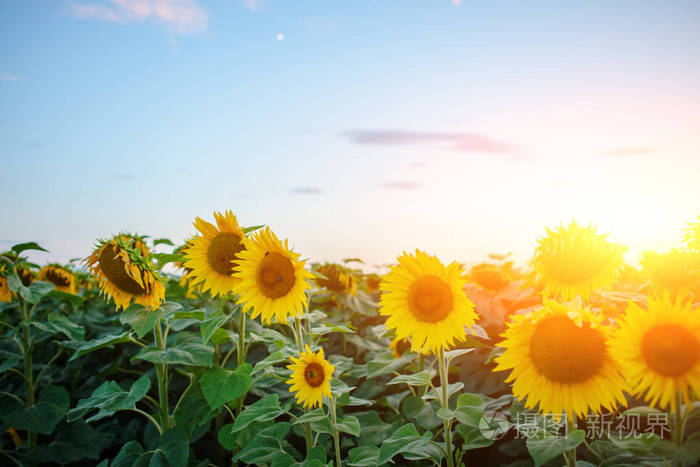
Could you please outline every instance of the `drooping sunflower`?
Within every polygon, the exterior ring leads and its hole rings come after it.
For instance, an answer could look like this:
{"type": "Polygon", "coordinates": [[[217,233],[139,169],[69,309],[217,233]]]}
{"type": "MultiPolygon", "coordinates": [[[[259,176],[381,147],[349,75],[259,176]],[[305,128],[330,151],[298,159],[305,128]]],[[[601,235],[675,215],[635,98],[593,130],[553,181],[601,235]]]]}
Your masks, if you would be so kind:
{"type": "Polygon", "coordinates": [[[316,353],[312,352],[307,344],[304,351],[300,354],[299,358],[291,357],[293,363],[286,367],[292,371],[291,377],[287,382],[290,386],[290,392],[294,393],[297,402],[307,408],[316,407],[321,405],[323,396],[332,398],[330,387],[330,382],[335,367],[325,359],[323,347],[316,353]]]}
{"type": "Polygon", "coordinates": [[[676,395],[681,392],[686,403],[690,406],[689,388],[696,394],[700,394],[700,313],[696,310],[692,310],[690,302],[682,299],[672,299],[669,293],[659,298],[648,298],[648,310],[644,310],[634,303],[630,303],[616,330],[612,341],[611,352],[618,361],[625,377],[632,385],[636,395],[645,394],[645,400],[652,405],[665,409],[670,403],[672,411],[676,411],[676,395]]]}
{"type": "Polygon", "coordinates": [[[643,271],[650,283],[652,288],[653,295],[660,296],[666,293],[673,295],[685,295],[700,286],[700,253],[675,249],[671,249],[667,252],[660,254],[653,252],[645,252],[641,261],[643,271]]]}
{"type": "Polygon", "coordinates": [[[609,342],[611,330],[602,324],[603,317],[582,306],[581,300],[577,299],[567,305],[545,299],[543,307],[528,314],[514,316],[503,335],[504,340],[497,345],[505,349],[504,353],[495,359],[497,365],[494,371],[512,370],[505,382],[513,382],[512,391],[516,398],[525,400],[525,407],[558,417],[563,413],[572,418],[576,416],[585,417],[589,410],[599,414],[604,407],[611,411],[619,404],[627,404],[623,392],[627,386],[619,372],[619,366],[611,355],[609,342]]]}
{"type": "Polygon", "coordinates": [[[214,212],[216,226],[197,217],[194,223],[195,228],[202,234],[193,237],[189,242],[184,254],[186,258],[184,266],[192,270],[187,275],[196,283],[202,283],[202,291],[210,290],[213,296],[225,295],[231,292],[239,280],[232,275],[234,262],[245,249],[244,241],[245,237],[243,229],[239,225],[236,218],[231,211],[227,210],[223,213],[214,212]]]}
{"type": "Polygon", "coordinates": [[[409,340],[402,338],[394,337],[390,343],[389,348],[392,352],[393,358],[399,358],[403,356],[405,352],[411,349],[411,344],[409,340]]]}
{"type": "Polygon", "coordinates": [[[0,302],[10,302],[12,299],[12,293],[8,285],[6,276],[7,272],[6,266],[4,264],[0,266],[0,302]]]}
{"type": "Polygon", "coordinates": [[[22,283],[25,287],[29,287],[35,279],[36,275],[27,264],[22,264],[15,267],[16,272],[22,283]]]}
{"type": "Polygon", "coordinates": [[[684,240],[688,248],[696,252],[700,253],[700,214],[698,217],[698,221],[689,223],[684,235],[684,240]]]}
{"type": "Polygon", "coordinates": [[[305,269],[305,261],[299,260],[300,255],[289,248],[287,239],[283,244],[267,226],[243,241],[246,248],[237,255],[239,259],[235,261],[234,276],[239,282],[234,288],[233,292],[239,295],[244,311],[253,310],[251,315],[253,319],[260,315],[263,322],[268,324],[274,316],[279,323],[286,323],[288,316],[301,316],[308,300],[305,291],[311,287],[307,280],[313,275],[305,269]]]}
{"type": "Polygon", "coordinates": [[[127,308],[133,302],[151,309],[157,309],[164,300],[165,289],[154,267],[145,245],[139,239],[123,234],[119,234],[108,240],[102,240],[98,241],[92,254],[84,260],[91,272],[97,280],[102,294],[113,299],[118,310],[127,308]]]}
{"type": "Polygon", "coordinates": [[[398,263],[383,277],[380,288],[383,292],[380,299],[380,314],[387,316],[386,328],[395,329],[396,337],[410,340],[412,350],[418,352],[436,352],[442,347],[446,349],[453,345],[456,340],[463,339],[466,335],[465,326],[470,327],[477,318],[473,304],[467,297],[463,289],[466,282],[460,265],[454,262],[445,267],[437,257],[428,255],[417,249],[414,254],[404,253],[397,258],[398,263]]]}
{"type": "Polygon", "coordinates": [[[74,274],[68,269],[58,264],[53,263],[43,267],[39,272],[36,278],[41,281],[46,281],[54,284],[56,290],[72,294],[75,294],[75,281],[74,274]]]}
{"type": "Polygon", "coordinates": [[[318,266],[315,270],[325,276],[325,278],[321,278],[317,277],[315,280],[318,285],[336,293],[347,293],[355,296],[357,292],[356,283],[352,273],[349,269],[337,264],[325,263],[318,266]]]}
{"type": "Polygon", "coordinates": [[[623,257],[624,247],[606,240],[607,235],[598,234],[593,226],[583,227],[572,221],[568,227],[559,226],[556,230],[547,230],[547,236],[539,240],[539,244],[536,250],[533,265],[535,280],[544,286],[545,295],[570,300],[578,295],[585,299],[593,291],[610,287],[618,277],[624,264],[623,257]]]}

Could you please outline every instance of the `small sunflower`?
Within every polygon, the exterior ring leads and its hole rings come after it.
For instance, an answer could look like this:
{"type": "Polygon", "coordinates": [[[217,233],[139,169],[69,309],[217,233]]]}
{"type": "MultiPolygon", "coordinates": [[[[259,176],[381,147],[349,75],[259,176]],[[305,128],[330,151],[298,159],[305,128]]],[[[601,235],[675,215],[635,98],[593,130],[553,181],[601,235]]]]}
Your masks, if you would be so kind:
{"type": "Polygon", "coordinates": [[[465,326],[471,326],[477,318],[473,304],[467,297],[463,289],[466,282],[460,265],[454,262],[446,267],[434,256],[430,256],[417,249],[414,255],[405,253],[397,258],[399,264],[392,267],[389,273],[384,276],[380,286],[383,293],[380,299],[380,314],[387,316],[386,327],[395,330],[397,339],[408,338],[411,342],[413,351],[425,353],[452,346],[456,340],[466,337],[465,326]]]}
{"type": "Polygon", "coordinates": [[[684,235],[684,240],[688,248],[699,253],[700,253],[700,214],[698,217],[698,221],[689,223],[684,235]]]}
{"type": "Polygon", "coordinates": [[[305,261],[298,260],[300,255],[289,248],[287,239],[282,243],[268,227],[257,232],[250,238],[245,240],[245,249],[238,254],[238,259],[235,263],[234,277],[240,282],[232,290],[240,296],[244,311],[253,310],[251,315],[253,319],[260,315],[263,322],[268,323],[274,316],[279,323],[286,323],[288,316],[301,316],[308,301],[305,291],[311,287],[307,281],[313,275],[304,269],[305,261]]]}
{"type": "Polygon", "coordinates": [[[323,347],[317,353],[313,353],[307,344],[305,351],[300,354],[299,358],[291,357],[293,363],[286,367],[292,371],[291,377],[287,382],[290,386],[290,392],[294,393],[297,402],[307,408],[320,406],[324,395],[330,399],[332,396],[330,388],[330,382],[335,367],[325,359],[323,347]]]}
{"type": "Polygon", "coordinates": [[[377,274],[372,273],[365,275],[365,282],[367,287],[367,291],[371,293],[379,291],[379,287],[381,282],[381,277],[377,274]]]}
{"type": "Polygon", "coordinates": [[[325,279],[321,278],[316,278],[315,280],[319,286],[324,287],[329,290],[338,293],[347,293],[355,296],[357,292],[356,283],[351,271],[349,269],[337,264],[326,263],[317,267],[316,271],[327,277],[325,279]]]}
{"type": "Polygon", "coordinates": [[[627,404],[623,392],[626,386],[619,372],[618,365],[609,352],[609,328],[601,324],[604,317],[583,307],[579,298],[567,305],[545,299],[543,307],[529,314],[514,316],[503,335],[504,339],[499,345],[505,352],[495,359],[497,365],[494,371],[512,370],[505,382],[513,382],[512,392],[515,397],[526,400],[525,407],[558,417],[563,413],[572,419],[576,416],[585,417],[589,410],[599,414],[604,407],[612,411],[619,404],[627,404]]]}
{"type": "Polygon", "coordinates": [[[21,281],[25,287],[29,287],[36,277],[36,274],[30,268],[30,267],[26,265],[16,266],[16,272],[21,281]]]}
{"type": "Polygon", "coordinates": [[[46,281],[54,284],[56,290],[72,294],[75,294],[75,281],[74,274],[69,269],[57,264],[49,264],[41,269],[38,274],[37,279],[41,281],[46,281]]]}
{"type": "Polygon", "coordinates": [[[564,300],[570,300],[578,295],[585,299],[593,291],[610,287],[618,277],[624,262],[622,256],[625,248],[607,240],[607,235],[598,234],[593,227],[583,227],[573,222],[567,228],[562,226],[552,231],[547,228],[547,236],[539,240],[533,263],[535,280],[545,286],[545,295],[558,297],[564,300]]]}
{"type": "Polygon", "coordinates": [[[700,253],[675,249],[671,249],[667,252],[660,254],[653,252],[645,252],[641,261],[643,271],[650,282],[654,296],[661,296],[666,293],[673,295],[684,295],[694,290],[700,283],[700,253]]]}
{"type": "Polygon", "coordinates": [[[245,235],[232,212],[227,210],[223,213],[214,212],[216,226],[197,217],[194,223],[195,228],[203,235],[195,235],[189,242],[184,252],[186,259],[184,266],[192,270],[187,274],[196,282],[202,282],[202,291],[210,290],[213,296],[225,295],[231,292],[240,279],[232,277],[234,262],[245,249],[244,243],[245,235]]]}
{"type": "Polygon", "coordinates": [[[672,411],[676,411],[676,395],[681,392],[687,405],[691,404],[689,393],[689,388],[696,394],[700,394],[700,312],[691,309],[690,301],[673,300],[669,293],[660,298],[649,298],[647,311],[634,304],[630,303],[615,332],[612,342],[611,351],[622,367],[624,376],[632,385],[637,395],[645,394],[645,400],[652,405],[665,409],[670,403],[672,411]]]}
{"type": "Polygon", "coordinates": [[[148,251],[144,244],[136,238],[120,233],[109,240],[98,241],[93,253],[84,261],[97,280],[102,294],[113,299],[118,309],[125,309],[133,302],[151,309],[157,309],[164,299],[165,289],[148,255],[143,254],[148,251]]]}
{"type": "MultiPolygon", "coordinates": [[[[493,292],[497,292],[505,287],[511,282],[512,278],[508,268],[506,266],[502,266],[489,263],[481,263],[472,267],[470,271],[470,277],[475,283],[484,288],[493,292]]],[[[513,263],[506,263],[511,265],[513,263]]]]}
{"type": "Polygon", "coordinates": [[[11,302],[12,298],[12,293],[8,285],[6,276],[7,272],[5,264],[0,265],[0,302],[11,302]]]}

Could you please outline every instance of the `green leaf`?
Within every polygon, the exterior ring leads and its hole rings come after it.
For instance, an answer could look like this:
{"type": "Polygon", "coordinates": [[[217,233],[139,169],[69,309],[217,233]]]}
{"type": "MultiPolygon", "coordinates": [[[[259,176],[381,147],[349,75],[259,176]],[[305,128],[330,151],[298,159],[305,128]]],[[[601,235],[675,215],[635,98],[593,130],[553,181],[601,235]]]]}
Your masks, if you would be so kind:
{"type": "Polygon", "coordinates": [[[4,350],[0,350],[0,374],[13,367],[17,365],[22,359],[22,355],[9,352],[4,350]]]}
{"type": "Polygon", "coordinates": [[[74,306],[79,306],[85,301],[81,296],[66,292],[57,290],[51,290],[46,296],[50,298],[53,298],[58,300],[65,301],[70,303],[74,306]]]}
{"type": "Polygon", "coordinates": [[[17,244],[11,247],[11,250],[18,255],[24,251],[31,250],[42,251],[47,252],[50,250],[46,250],[35,242],[26,242],[24,243],[17,244]]]}
{"type": "Polygon", "coordinates": [[[397,376],[387,383],[387,385],[398,384],[404,383],[413,386],[428,386],[431,382],[431,374],[427,371],[422,371],[414,374],[404,375],[397,376]]]}
{"type": "Polygon", "coordinates": [[[93,409],[98,409],[97,413],[86,420],[88,422],[96,421],[110,416],[119,411],[131,409],[135,408],[135,404],[147,394],[151,384],[147,376],[143,376],[133,383],[129,391],[124,391],[115,381],[108,381],[99,386],[90,397],[80,400],[77,406],[68,412],[68,419],[71,421],[82,417],[88,412],[93,409]]]}
{"type": "Polygon", "coordinates": [[[583,442],[585,437],[585,430],[574,430],[569,432],[566,437],[558,436],[548,436],[541,438],[528,438],[526,444],[529,452],[537,467],[552,459],[559,456],[566,451],[575,448],[583,442]]]}
{"type": "MultiPolygon", "coordinates": [[[[35,281],[28,287],[30,294],[30,298],[27,299],[28,302],[33,304],[39,302],[39,300],[50,292],[54,290],[55,287],[53,283],[42,281],[35,281]]],[[[66,295],[72,295],[71,293],[66,295]]]]}
{"type": "Polygon", "coordinates": [[[245,394],[252,383],[251,371],[251,367],[248,363],[244,363],[234,371],[226,369],[216,366],[205,370],[202,375],[200,381],[200,387],[203,394],[212,409],[219,409],[226,403],[235,399],[245,394]]]}
{"type": "Polygon", "coordinates": [[[107,445],[107,441],[104,436],[91,426],[82,421],[77,421],[72,423],[68,423],[62,426],[55,438],[50,443],[40,445],[30,456],[34,462],[43,463],[57,463],[62,465],[69,464],[85,459],[99,459],[100,453],[107,445]]]}
{"type": "Polygon", "coordinates": [[[317,336],[323,335],[335,332],[340,333],[354,333],[355,331],[346,326],[342,325],[332,325],[322,324],[310,329],[311,334],[317,336]]]}
{"type": "Polygon", "coordinates": [[[156,246],[160,244],[165,244],[170,246],[174,246],[174,244],[170,239],[166,238],[161,238],[157,239],[154,239],[153,242],[153,246],[156,246]]]}
{"type": "Polygon", "coordinates": [[[51,334],[57,334],[62,333],[70,339],[77,342],[81,342],[84,340],[85,332],[85,328],[79,325],[60,313],[56,312],[52,312],[47,315],[46,321],[34,321],[30,322],[31,325],[51,334]]]}
{"type": "Polygon", "coordinates": [[[0,416],[3,422],[19,430],[33,431],[38,433],[47,435],[52,433],[57,425],[63,418],[70,404],[69,396],[67,392],[63,387],[57,386],[47,386],[41,391],[38,403],[32,406],[11,412],[0,416]]]}
{"type": "Polygon", "coordinates": [[[454,358],[469,353],[475,350],[474,348],[470,348],[466,349],[458,349],[447,351],[446,350],[445,355],[447,362],[448,367],[450,363],[454,358]]]}
{"type": "Polygon", "coordinates": [[[413,424],[409,423],[402,426],[386,440],[382,443],[377,464],[383,464],[389,461],[398,454],[402,454],[406,459],[411,460],[426,459],[431,458],[440,461],[443,456],[442,451],[436,446],[430,443],[432,435],[430,432],[426,432],[424,436],[420,436],[413,424]]]}
{"type": "Polygon", "coordinates": [[[144,450],[138,441],[129,441],[123,445],[118,454],[111,463],[110,467],[131,467],[136,465],[136,461],[144,452],[144,450]]]}
{"type": "Polygon", "coordinates": [[[361,446],[349,450],[347,463],[349,466],[362,467],[373,467],[379,465],[380,448],[373,446],[361,446]]]}
{"type": "Polygon", "coordinates": [[[261,421],[272,420],[286,412],[279,406],[279,396],[276,394],[271,394],[262,398],[251,405],[246,407],[239,415],[233,424],[231,432],[234,433],[243,429],[254,421],[261,421]]]}
{"type": "Polygon", "coordinates": [[[427,402],[416,396],[411,395],[404,398],[401,404],[401,409],[406,418],[411,420],[415,420],[418,424],[424,428],[429,429],[439,426],[443,424],[443,420],[437,416],[437,412],[439,405],[435,402],[427,402]]]}
{"type": "Polygon", "coordinates": [[[150,347],[143,349],[131,359],[132,361],[140,359],[154,363],[173,365],[179,364],[191,366],[203,366],[208,367],[212,365],[212,358],[214,351],[213,347],[201,344],[198,340],[192,339],[191,334],[178,334],[178,341],[175,345],[164,350],[154,347],[150,347]]]}
{"type": "Polygon", "coordinates": [[[282,442],[291,429],[291,425],[287,422],[281,422],[273,425],[258,432],[248,444],[239,452],[233,457],[232,461],[240,461],[251,464],[259,465],[264,463],[272,465],[290,465],[294,463],[294,459],[282,450],[282,442]]]}
{"type": "Polygon", "coordinates": [[[29,301],[33,298],[32,297],[31,292],[28,287],[25,287],[14,271],[7,275],[7,284],[10,290],[15,293],[19,294],[24,300],[29,301]]]}
{"type": "Polygon", "coordinates": [[[244,227],[243,230],[244,234],[248,235],[246,234],[253,232],[262,228],[265,227],[265,224],[261,225],[257,225],[248,227],[244,227]]]}
{"type": "Polygon", "coordinates": [[[481,419],[483,415],[485,404],[482,398],[478,394],[465,393],[459,395],[457,401],[457,407],[455,412],[455,416],[459,422],[474,428],[478,428],[481,419]]]}
{"type": "Polygon", "coordinates": [[[182,397],[173,415],[177,426],[182,427],[189,435],[197,428],[203,425],[217,415],[218,411],[211,408],[202,393],[199,385],[192,385],[182,397]]]}
{"type": "Polygon", "coordinates": [[[218,310],[205,319],[200,323],[200,330],[202,338],[202,343],[207,344],[217,330],[222,326],[229,320],[230,316],[223,313],[222,311],[218,310]]]}
{"type": "Polygon", "coordinates": [[[344,416],[337,424],[338,430],[355,436],[360,436],[360,425],[359,421],[356,417],[352,416],[344,416]]]}
{"type": "Polygon", "coordinates": [[[659,436],[653,433],[644,433],[642,436],[630,438],[623,438],[615,436],[610,436],[609,441],[619,449],[627,452],[635,456],[643,456],[650,453],[654,445],[660,441],[659,436]]]}
{"type": "Polygon", "coordinates": [[[71,361],[96,350],[116,344],[121,343],[128,342],[130,338],[130,332],[126,331],[116,335],[108,335],[95,339],[89,341],[80,346],[71,357],[68,361],[71,361]]]}
{"type": "Polygon", "coordinates": [[[154,329],[160,313],[157,311],[150,310],[140,305],[132,305],[118,315],[120,323],[130,325],[140,339],[141,338],[154,329]]]}
{"type": "Polygon", "coordinates": [[[302,423],[318,421],[319,420],[327,418],[327,416],[322,407],[319,407],[302,415],[292,422],[294,425],[302,423]]]}
{"type": "Polygon", "coordinates": [[[416,358],[413,355],[407,354],[398,359],[394,358],[391,352],[384,352],[373,360],[368,362],[366,366],[367,368],[367,378],[374,378],[383,375],[392,373],[416,358]]]}
{"type": "Polygon", "coordinates": [[[175,427],[165,432],[161,437],[159,443],[158,450],[163,452],[167,460],[167,467],[187,467],[189,455],[189,439],[186,433],[179,427],[175,427]]]}
{"type": "Polygon", "coordinates": [[[276,351],[267,356],[266,358],[258,362],[255,366],[252,372],[253,375],[275,364],[288,361],[288,357],[284,355],[281,351],[276,351]]]}
{"type": "Polygon", "coordinates": [[[151,255],[157,264],[159,269],[165,265],[172,262],[185,262],[185,256],[180,254],[174,253],[155,253],[151,255]]]}

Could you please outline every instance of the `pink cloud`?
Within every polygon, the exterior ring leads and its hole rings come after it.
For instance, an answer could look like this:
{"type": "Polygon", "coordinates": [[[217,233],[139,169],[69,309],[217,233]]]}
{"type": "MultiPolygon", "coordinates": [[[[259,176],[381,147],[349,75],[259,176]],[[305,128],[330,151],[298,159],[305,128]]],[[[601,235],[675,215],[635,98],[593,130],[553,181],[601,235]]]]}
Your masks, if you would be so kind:
{"type": "Polygon", "coordinates": [[[400,130],[351,130],[340,133],[350,141],[357,144],[392,145],[400,145],[437,142],[449,142],[455,150],[465,152],[509,153],[515,151],[514,147],[506,143],[498,141],[482,135],[471,133],[455,133],[423,132],[400,130]]]}
{"type": "Polygon", "coordinates": [[[71,4],[71,14],[78,18],[119,23],[138,22],[149,20],[166,25],[170,29],[178,34],[190,33],[206,29],[207,25],[207,13],[197,4],[196,0],[107,0],[108,4],[89,3],[71,4]]]}
{"type": "Polygon", "coordinates": [[[623,147],[614,149],[606,152],[605,154],[613,156],[634,156],[647,155],[652,153],[655,151],[649,147],[637,146],[639,147],[623,147]]]}
{"type": "Polygon", "coordinates": [[[0,80],[14,81],[18,80],[18,76],[10,73],[0,73],[0,80]]]}

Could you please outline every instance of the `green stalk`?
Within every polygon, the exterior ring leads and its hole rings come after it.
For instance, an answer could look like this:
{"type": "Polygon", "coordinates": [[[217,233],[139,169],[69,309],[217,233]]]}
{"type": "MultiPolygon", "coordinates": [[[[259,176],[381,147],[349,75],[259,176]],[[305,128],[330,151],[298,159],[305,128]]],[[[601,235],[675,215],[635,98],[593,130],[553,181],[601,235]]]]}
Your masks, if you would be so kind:
{"type": "MultiPolygon", "coordinates": [[[[441,404],[443,408],[449,409],[448,402],[448,366],[447,368],[444,352],[444,348],[440,347],[438,358],[439,364],[439,369],[442,393],[441,404]]],[[[452,451],[451,428],[451,420],[444,420],[444,435],[446,447],[446,455],[448,467],[454,467],[454,463],[452,451]]]]}
{"type": "MultiPolygon", "coordinates": [[[[168,384],[167,379],[168,375],[167,364],[155,364],[157,374],[158,384],[161,425],[162,429],[166,431],[171,427],[171,423],[168,404],[168,392],[167,388],[168,384]]],[[[161,325],[161,318],[158,317],[155,328],[155,334],[156,344],[158,348],[164,351],[166,350],[165,342],[163,336],[161,325]]]]}
{"type": "MultiPolygon", "coordinates": [[[[35,405],[35,388],[33,382],[32,353],[32,345],[30,333],[29,318],[25,301],[20,297],[23,320],[23,349],[24,369],[26,408],[35,405]]],[[[36,447],[37,441],[37,433],[30,431],[28,433],[28,442],[30,451],[36,447]]]]}
{"type": "Polygon", "coordinates": [[[241,307],[240,312],[240,318],[238,330],[239,332],[237,360],[239,368],[244,362],[246,358],[244,341],[245,333],[246,314],[241,307]]]}
{"type": "Polygon", "coordinates": [[[333,432],[335,452],[336,462],[336,467],[341,467],[340,439],[340,434],[337,425],[336,412],[336,408],[335,399],[331,397],[330,402],[331,420],[333,428],[333,432]]]}
{"type": "MultiPolygon", "coordinates": [[[[303,333],[301,323],[301,317],[297,316],[295,319],[295,338],[299,353],[301,354],[304,350],[303,337],[303,333]]],[[[305,443],[307,457],[313,448],[312,429],[310,424],[311,423],[307,422],[302,425],[304,425],[305,443]]]]}
{"type": "Polygon", "coordinates": [[[684,435],[683,430],[682,411],[682,398],[679,390],[676,395],[676,403],[674,431],[673,436],[675,443],[679,446],[683,445],[683,441],[684,435]]]}
{"type": "MultiPolygon", "coordinates": [[[[574,448],[566,452],[567,455],[565,457],[567,464],[575,467],[576,463],[576,449],[574,448]]],[[[577,429],[576,416],[575,414],[573,420],[572,420],[567,417],[567,435],[573,431],[577,429]]]]}

